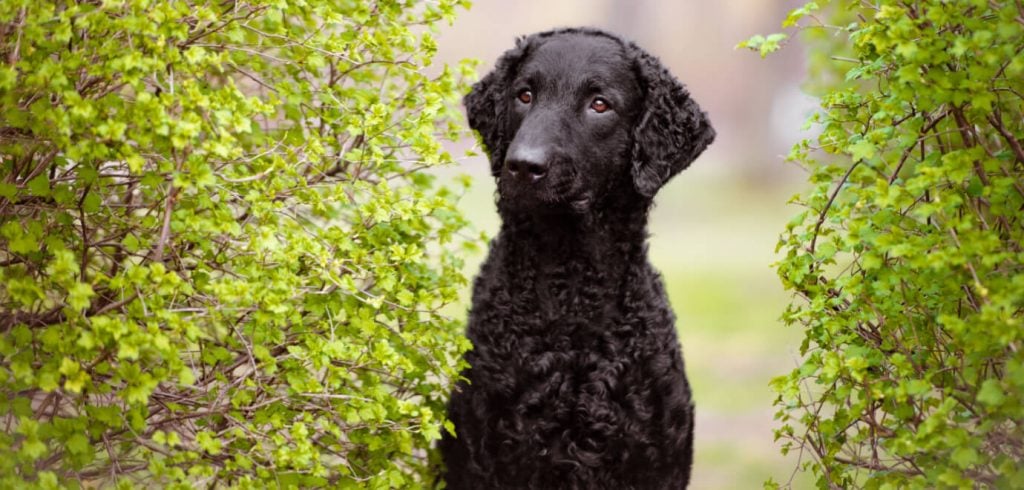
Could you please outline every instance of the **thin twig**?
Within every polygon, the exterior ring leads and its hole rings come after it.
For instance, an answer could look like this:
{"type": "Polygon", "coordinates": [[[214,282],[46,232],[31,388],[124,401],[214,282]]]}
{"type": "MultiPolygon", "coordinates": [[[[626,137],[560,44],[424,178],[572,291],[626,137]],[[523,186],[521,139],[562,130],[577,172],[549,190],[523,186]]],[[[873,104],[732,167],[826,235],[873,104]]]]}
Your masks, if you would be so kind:
{"type": "Polygon", "coordinates": [[[819,235],[820,228],[825,219],[827,212],[833,204],[836,197],[854,170],[862,161],[858,161],[853,163],[844,175],[840,180],[831,194],[827,203],[820,213],[814,229],[812,240],[809,249],[811,254],[815,253],[816,242],[819,235]]]}

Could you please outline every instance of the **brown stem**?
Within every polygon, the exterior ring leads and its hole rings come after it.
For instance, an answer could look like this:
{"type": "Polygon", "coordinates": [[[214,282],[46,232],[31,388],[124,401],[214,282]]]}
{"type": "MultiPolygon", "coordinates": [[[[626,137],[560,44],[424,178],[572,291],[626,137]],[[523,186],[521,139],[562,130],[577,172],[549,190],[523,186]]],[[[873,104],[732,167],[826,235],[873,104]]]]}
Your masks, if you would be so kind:
{"type": "Polygon", "coordinates": [[[87,184],[80,199],[78,201],[77,206],[79,213],[80,224],[82,240],[82,246],[80,264],[80,281],[86,282],[86,275],[88,264],[88,251],[90,246],[89,241],[88,229],[86,223],[86,218],[84,208],[84,201],[88,195],[91,189],[91,184],[87,184]]]}
{"type": "Polygon", "coordinates": [[[16,26],[17,32],[15,45],[11,52],[8,55],[7,60],[7,64],[12,66],[16,64],[19,58],[20,52],[20,47],[22,36],[22,29],[24,26],[26,15],[26,7],[23,6],[19,11],[16,22],[16,26]]]}
{"type": "Polygon", "coordinates": [[[1010,147],[1019,163],[1024,164],[1024,148],[1022,148],[1020,141],[1016,139],[1012,133],[1007,130],[1003,124],[1001,114],[998,108],[996,108],[993,113],[989,115],[988,120],[1004,139],[1010,147]]]}
{"type": "MultiPolygon", "coordinates": [[[[957,122],[958,128],[964,143],[969,148],[973,148],[977,143],[970,124],[963,113],[962,107],[954,107],[952,112],[957,122]]],[[[980,162],[976,161],[973,164],[975,171],[984,186],[989,186],[989,180],[980,162]]]]}
{"type": "MultiPolygon", "coordinates": [[[[912,143],[904,152],[896,168],[890,177],[888,183],[891,185],[897,178],[903,166],[911,153],[917,145],[912,143]]],[[[934,119],[929,121],[919,132],[922,136],[921,140],[923,144],[926,134],[947,116],[948,112],[945,112],[934,119]]]]}
{"type": "Polygon", "coordinates": [[[173,206],[177,198],[179,189],[172,184],[171,190],[165,201],[163,221],[160,237],[156,245],[153,256],[153,261],[158,262],[162,262],[164,258],[164,251],[169,238],[171,217],[173,210],[173,206]]]}
{"type": "Polygon", "coordinates": [[[813,254],[816,246],[816,241],[819,235],[819,230],[825,219],[827,212],[833,204],[839,192],[854,170],[860,163],[860,161],[853,163],[838,183],[830,196],[828,201],[821,211],[815,226],[811,243],[809,249],[810,253],[813,254]]]}

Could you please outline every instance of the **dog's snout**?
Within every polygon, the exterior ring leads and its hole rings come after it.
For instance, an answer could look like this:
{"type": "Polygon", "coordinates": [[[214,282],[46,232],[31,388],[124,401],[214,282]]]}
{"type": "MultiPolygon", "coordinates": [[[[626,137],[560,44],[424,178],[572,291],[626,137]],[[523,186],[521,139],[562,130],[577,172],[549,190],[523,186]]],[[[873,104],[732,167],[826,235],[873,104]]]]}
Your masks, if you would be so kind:
{"type": "Polygon", "coordinates": [[[548,166],[546,162],[521,159],[510,159],[506,161],[511,177],[525,179],[534,182],[543,178],[547,173],[548,166]]]}
{"type": "Polygon", "coordinates": [[[513,178],[531,182],[536,182],[541,180],[547,175],[549,167],[549,158],[545,151],[534,148],[524,148],[518,147],[511,150],[506,158],[505,163],[509,175],[513,178]]]}

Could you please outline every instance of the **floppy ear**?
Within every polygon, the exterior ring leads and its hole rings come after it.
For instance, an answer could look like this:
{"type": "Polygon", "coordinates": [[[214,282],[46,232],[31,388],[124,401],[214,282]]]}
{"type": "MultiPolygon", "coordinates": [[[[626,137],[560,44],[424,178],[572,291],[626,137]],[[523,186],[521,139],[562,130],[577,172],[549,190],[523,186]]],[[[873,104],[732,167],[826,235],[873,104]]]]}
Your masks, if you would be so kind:
{"type": "Polygon", "coordinates": [[[532,38],[518,38],[515,47],[505,52],[498,60],[493,70],[473,86],[471,91],[463,99],[470,127],[479,133],[488,152],[491,164],[492,175],[496,176],[500,174],[506,151],[510,142],[507,133],[507,119],[509,87],[521,62],[525,56],[532,38]]]}
{"type": "Polygon", "coordinates": [[[686,89],[658,60],[635,45],[631,45],[640,84],[644,92],[644,108],[638,119],[633,133],[632,174],[636,190],[645,197],[653,197],[662,186],[699,156],[714,139],[716,134],[709,121],[706,113],[702,111],[686,89]]]}

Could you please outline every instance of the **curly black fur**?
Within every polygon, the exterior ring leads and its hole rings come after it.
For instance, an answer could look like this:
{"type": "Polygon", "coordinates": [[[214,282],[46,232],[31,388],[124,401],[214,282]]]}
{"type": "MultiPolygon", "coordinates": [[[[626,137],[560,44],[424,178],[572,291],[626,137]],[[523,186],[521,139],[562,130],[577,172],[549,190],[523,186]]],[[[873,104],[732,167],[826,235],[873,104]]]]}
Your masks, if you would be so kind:
{"type": "Polygon", "coordinates": [[[651,55],[613,35],[595,29],[564,29],[536,34],[519,40],[465,98],[470,125],[482,135],[498,185],[497,205],[504,224],[475,283],[467,335],[475,347],[466,355],[470,366],[453,395],[448,409],[458,437],[445,436],[441,444],[449,489],[546,488],[585,489],[682,489],[688,484],[692,455],[693,407],[670,307],[660,277],[646,259],[646,220],[654,194],[664,183],[691,163],[714,139],[714,129],[684,87],[651,55]],[[520,176],[516,164],[532,159],[545,165],[533,179],[520,176]],[[593,98],[599,97],[612,108],[598,113],[593,98]]]}

